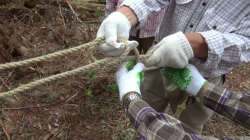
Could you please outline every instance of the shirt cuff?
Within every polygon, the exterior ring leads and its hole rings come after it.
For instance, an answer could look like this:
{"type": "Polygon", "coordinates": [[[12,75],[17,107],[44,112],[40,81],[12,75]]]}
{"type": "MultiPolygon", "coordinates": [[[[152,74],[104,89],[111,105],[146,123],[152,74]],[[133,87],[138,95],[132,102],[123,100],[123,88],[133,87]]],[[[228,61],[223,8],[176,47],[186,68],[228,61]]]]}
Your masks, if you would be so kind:
{"type": "Polygon", "coordinates": [[[138,115],[141,114],[141,111],[146,108],[151,108],[148,104],[141,99],[135,99],[131,101],[128,108],[127,114],[131,121],[136,126],[137,123],[137,126],[140,121],[138,118],[139,118],[138,115]]]}
{"type": "Polygon", "coordinates": [[[133,10],[133,11],[136,15],[138,19],[138,24],[132,28],[135,30],[137,30],[143,27],[147,20],[150,14],[151,15],[155,15],[161,11],[161,7],[158,6],[154,6],[153,10],[151,12],[149,8],[148,10],[148,5],[157,5],[157,2],[153,1],[149,1],[149,0],[147,1],[147,5],[144,3],[146,3],[145,1],[137,0],[132,0],[130,1],[126,1],[121,4],[120,7],[122,6],[126,6],[133,10]]]}
{"type": "Polygon", "coordinates": [[[209,30],[211,31],[199,32],[205,39],[206,43],[208,47],[208,57],[203,66],[204,66],[203,69],[217,69],[218,65],[223,54],[223,52],[224,48],[220,46],[223,46],[222,37],[220,32],[213,30],[209,30]]]}

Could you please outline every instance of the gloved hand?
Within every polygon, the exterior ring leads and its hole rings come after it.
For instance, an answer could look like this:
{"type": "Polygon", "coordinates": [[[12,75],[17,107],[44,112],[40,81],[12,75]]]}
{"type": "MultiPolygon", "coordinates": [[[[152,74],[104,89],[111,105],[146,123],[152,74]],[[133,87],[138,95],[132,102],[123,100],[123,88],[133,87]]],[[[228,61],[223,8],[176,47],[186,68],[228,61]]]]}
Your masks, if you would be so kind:
{"type": "Polygon", "coordinates": [[[109,15],[115,11],[117,10],[113,9],[110,9],[106,8],[105,11],[105,17],[109,16],[109,15]]]}
{"type": "Polygon", "coordinates": [[[141,94],[140,89],[140,84],[143,79],[143,75],[142,72],[145,66],[141,63],[137,63],[134,67],[135,61],[127,61],[123,63],[120,68],[116,73],[116,81],[119,89],[120,101],[123,103],[124,98],[127,94],[132,92],[134,93],[141,94]]]}
{"type": "Polygon", "coordinates": [[[183,90],[184,90],[189,93],[195,96],[198,96],[200,92],[203,87],[207,82],[201,75],[195,66],[191,65],[192,64],[188,64],[184,67],[186,68],[179,69],[167,67],[164,68],[161,72],[165,77],[174,83],[183,90]]]}
{"type": "Polygon", "coordinates": [[[153,54],[145,61],[145,65],[148,67],[152,66],[163,67],[183,68],[188,64],[188,60],[193,57],[194,57],[193,51],[187,39],[183,33],[181,32],[177,32],[177,33],[170,35],[164,38],[157,44],[148,51],[147,54],[153,54]]]}
{"type": "MultiPolygon", "coordinates": [[[[118,43],[117,40],[118,37],[128,40],[129,36],[129,32],[131,28],[130,22],[128,20],[122,13],[118,12],[113,12],[103,21],[97,33],[97,38],[100,37],[105,36],[107,42],[96,47],[105,53],[109,56],[120,56],[125,50],[125,43],[118,43]]],[[[138,46],[138,42],[134,41],[128,41],[128,42],[130,46],[130,50],[138,46]]]]}

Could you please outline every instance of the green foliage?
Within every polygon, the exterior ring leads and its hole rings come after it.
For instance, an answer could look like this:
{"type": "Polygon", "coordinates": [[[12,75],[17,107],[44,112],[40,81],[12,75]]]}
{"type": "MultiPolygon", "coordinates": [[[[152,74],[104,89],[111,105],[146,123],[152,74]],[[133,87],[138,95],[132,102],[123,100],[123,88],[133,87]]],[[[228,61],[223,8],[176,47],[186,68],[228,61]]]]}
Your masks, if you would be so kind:
{"type": "Polygon", "coordinates": [[[84,13],[80,14],[81,17],[84,18],[87,16],[86,13],[84,13]]]}
{"type": "Polygon", "coordinates": [[[88,97],[92,98],[93,96],[92,90],[88,89],[87,91],[86,89],[86,93],[87,97],[88,97]]]}
{"type": "Polygon", "coordinates": [[[88,71],[87,78],[88,78],[87,83],[88,83],[92,80],[95,75],[96,77],[96,75],[95,71],[88,71]]]}
{"type": "Polygon", "coordinates": [[[95,16],[99,17],[103,14],[99,11],[96,11],[95,14],[95,16]]]}
{"type": "Polygon", "coordinates": [[[117,86],[118,88],[117,84],[112,84],[105,87],[106,92],[117,93],[117,86]]]}

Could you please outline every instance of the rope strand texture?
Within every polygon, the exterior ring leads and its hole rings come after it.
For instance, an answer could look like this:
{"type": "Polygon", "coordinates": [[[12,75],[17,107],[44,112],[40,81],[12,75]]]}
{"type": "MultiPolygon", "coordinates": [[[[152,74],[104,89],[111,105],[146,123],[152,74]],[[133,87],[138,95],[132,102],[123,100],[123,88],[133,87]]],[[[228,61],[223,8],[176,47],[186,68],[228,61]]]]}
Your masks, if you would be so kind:
{"type": "Polygon", "coordinates": [[[134,51],[136,55],[137,56],[123,56],[128,54],[130,49],[129,44],[125,41],[127,40],[119,39],[117,40],[126,44],[126,49],[122,57],[108,57],[100,60],[96,60],[93,55],[93,49],[94,49],[96,45],[104,43],[104,37],[102,37],[96,39],[92,42],[78,46],[77,47],[57,52],[43,56],[30,59],[22,61],[10,63],[8,63],[0,65],[0,70],[8,69],[10,68],[14,68],[30,64],[37,62],[40,62],[49,59],[64,55],[81,50],[82,49],[90,48],[89,51],[89,55],[92,61],[96,61],[92,63],[76,69],[48,77],[20,86],[10,91],[0,93],[0,98],[2,98],[8,96],[12,96],[12,95],[30,90],[40,85],[42,85],[61,79],[84,72],[84,71],[95,67],[101,65],[107,65],[105,66],[119,64],[117,63],[130,60],[134,60],[136,59],[138,63],[140,59],[140,58],[145,59],[149,57],[151,55],[143,55],[139,56],[139,52],[135,47],[134,51]]]}
{"type": "MultiPolygon", "coordinates": [[[[75,75],[83,72],[86,70],[102,65],[106,65],[106,66],[118,64],[120,62],[131,60],[135,60],[136,58],[136,56],[122,56],[120,57],[110,57],[106,58],[96,61],[95,62],[84,66],[76,69],[55,75],[32,82],[29,83],[16,88],[10,91],[0,93],[0,98],[6,97],[7,96],[11,96],[18,93],[24,92],[28,90],[30,90],[40,85],[43,85],[51,82],[54,81],[65,78],[69,76],[75,75]]],[[[145,59],[149,57],[149,55],[141,55],[140,58],[145,59]]]]}
{"type": "MultiPolygon", "coordinates": [[[[117,40],[126,44],[126,50],[125,50],[123,55],[119,57],[109,57],[99,60],[96,59],[93,55],[93,51],[96,45],[100,44],[105,43],[104,37],[100,37],[102,38],[98,38],[91,42],[72,48],[46,55],[22,61],[15,62],[3,64],[0,65],[0,71],[3,70],[23,66],[34,63],[43,61],[49,59],[58,57],[84,49],[88,49],[88,54],[93,63],[84,66],[70,71],[65,72],[35,81],[18,87],[12,90],[5,92],[0,93],[0,99],[9,96],[13,96],[13,95],[33,89],[38,86],[47,84],[53,81],[59,80],[73,75],[76,75],[94,67],[106,65],[106,66],[113,65],[117,64],[121,62],[131,60],[135,60],[140,63],[140,59],[145,59],[151,56],[152,55],[139,55],[139,53],[137,49],[133,49],[134,53],[135,51],[135,56],[126,56],[129,52],[130,50],[129,45],[126,40],[120,39],[117,40]]],[[[182,111],[186,107],[184,106],[185,100],[182,104],[177,107],[177,110],[173,116],[177,118],[178,119],[182,111]]]]}
{"type": "Polygon", "coordinates": [[[79,50],[86,49],[92,46],[95,46],[99,44],[105,43],[104,37],[100,37],[102,38],[98,38],[93,41],[86,44],[85,44],[72,48],[61,51],[60,51],[50,54],[38,57],[29,59],[27,60],[22,61],[14,62],[3,64],[0,65],[0,71],[7,69],[14,68],[27,65],[30,64],[31,64],[43,61],[49,59],[54,58],[68,54],[79,51],[79,50]]]}

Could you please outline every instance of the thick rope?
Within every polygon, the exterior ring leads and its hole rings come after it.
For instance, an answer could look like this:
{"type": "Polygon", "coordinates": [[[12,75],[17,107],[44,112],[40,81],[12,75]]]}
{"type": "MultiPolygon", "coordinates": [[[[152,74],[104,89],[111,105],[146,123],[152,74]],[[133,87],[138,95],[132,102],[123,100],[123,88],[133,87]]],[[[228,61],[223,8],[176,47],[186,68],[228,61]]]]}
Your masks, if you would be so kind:
{"type": "MultiPolygon", "coordinates": [[[[118,64],[120,62],[131,60],[135,60],[136,58],[136,56],[123,56],[119,57],[110,57],[106,58],[96,61],[95,62],[84,66],[73,70],[62,73],[45,78],[32,82],[29,83],[16,88],[10,91],[0,93],[0,98],[2,98],[7,96],[11,96],[18,93],[25,92],[25,91],[30,90],[38,86],[46,84],[51,82],[54,81],[65,78],[70,76],[79,74],[85,71],[86,70],[102,65],[106,65],[106,66],[118,64]]],[[[145,59],[149,57],[151,55],[141,55],[140,58],[145,59]]]]}
{"type": "Polygon", "coordinates": [[[20,86],[15,89],[6,92],[0,93],[0,98],[2,98],[6,96],[12,96],[12,95],[30,90],[40,85],[48,84],[48,83],[74,75],[80,74],[86,70],[93,68],[100,65],[114,65],[124,61],[130,60],[134,60],[136,59],[138,63],[140,60],[140,58],[145,59],[149,57],[151,55],[141,55],[140,57],[138,50],[134,49],[136,56],[123,56],[128,54],[130,50],[129,44],[128,44],[126,40],[120,39],[117,40],[120,42],[124,42],[126,45],[126,49],[122,57],[110,57],[99,60],[96,60],[93,55],[93,49],[94,49],[96,45],[104,43],[104,37],[100,38],[97,38],[92,42],[73,48],[57,52],[43,56],[30,59],[22,61],[4,64],[0,65],[0,70],[8,69],[9,68],[13,68],[30,64],[37,62],[41,62],[42,61],[60,56],[74,52],[78,51],[82,49],[90,48],[89,51],[89,55],[92,61],[96,61],[95,62],[73,70],[62,73],[45,78],[20,86]]]}
{"type": "Polygon", "coordinates": [[[61,51],[56,52],[51,54],[45,55],[39,57],[33,58],[27,60],[15,62],[8,63],[2,64],[0,66],[0,71],[7,69],[14,68],[27,65],[30,64],[31,64],[43,61],[48,59],[55,58],[60,56],[64,56],[64,55],[79,51],[79,50],[86,49],[92,46],[95,46],[99,44],[105,43],[104,37],[100,37],[102,38],[98,38],[93,41],[86,44],[85,44],[72,48],[61,51]]]}
{"type": "MultiPolygon", "coordinates": [[[[70,71],[65,72],[35,81],[18,87],[12,90],[5,92],[0,93],[0,98],[3,98],[8,96],[12,96],[16,94],[20,93],[33,89],[38,86],[47,84],[54,81],[65,78],[70,76],[79,74],[89,69],[93,68],[97,66],[101,66],[106,65],[104,66],[114,65],[124,61],[133,60],[137,59],[135,60],[140,63],[140,59],[145,59],[151,56],[152,55],[139,55],[139,53],[137,49],[133,49],[135,56],[126,56],[129,52],[130,50],[129,45],[126,40],[120,39],[117,40],[120,42],[124,42],[126,45],[126,50],[125,50],[123,55],[119,57],[109,57],[99,60],[96,59],[93,55],[93,51],[96,45],[104,43],[104,37],[100,37],[102,38],[98,38],[93,41],[89,43],[85,44],[72,48],[46,55],[26,60],[22,61],[15,62],[3,64],[0,65],[0,71],[5,69],[14,68],[43,61],[49,59],[58,57],[84,49],[88,48],[88,52],[89,58],[94,62],[92,63],[84,66],[70,71]]],[[[183,109],[185,109],[185,105],[186,101],[185,100],[182,104],[177,107],[177,111],[175,112],[174,117],[178,119],[183,109]]]]}

